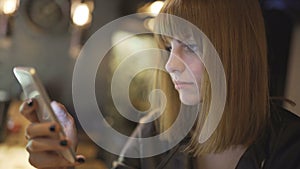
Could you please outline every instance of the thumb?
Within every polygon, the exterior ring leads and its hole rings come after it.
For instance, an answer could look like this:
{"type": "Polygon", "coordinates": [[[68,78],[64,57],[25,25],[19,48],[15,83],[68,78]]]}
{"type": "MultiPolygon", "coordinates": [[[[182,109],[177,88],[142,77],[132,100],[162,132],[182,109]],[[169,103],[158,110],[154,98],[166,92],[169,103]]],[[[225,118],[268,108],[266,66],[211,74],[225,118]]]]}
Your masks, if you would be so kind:
{"type": "Polygon", "coordinates": [[[61,104],[55,101],[52,101],[51,104],[51,106],[54,112],[58,119],[62,124],[69,121],[70,119],[68,117],[68,113],[65,107],[61,104]]]}
{"type": "Polygon", "coordinates": [[[58,119],[58,120],[62,126],[65,133],[66,133],[67,137],[73,141],[74,147],[76,147],[77,143],[76,131],[76,127],[75,126],[73,117],[70,115],[64,105],[61,104],[55,101],[52,101],[51,104],[51,106],[54,112],[58,119]]]}

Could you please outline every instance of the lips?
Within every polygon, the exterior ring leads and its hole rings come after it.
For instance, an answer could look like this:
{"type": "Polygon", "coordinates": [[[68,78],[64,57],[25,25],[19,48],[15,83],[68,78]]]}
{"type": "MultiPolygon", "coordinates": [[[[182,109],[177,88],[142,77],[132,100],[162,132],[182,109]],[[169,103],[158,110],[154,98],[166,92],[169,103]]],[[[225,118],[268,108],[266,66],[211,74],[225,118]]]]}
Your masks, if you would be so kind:
{"type": "Polygon", "coordinates": [[[186,88],[194,84],[193,82],[186,82],[178,81],[174,81],[175,88],[178,90],[181,89],[186,88]]]}

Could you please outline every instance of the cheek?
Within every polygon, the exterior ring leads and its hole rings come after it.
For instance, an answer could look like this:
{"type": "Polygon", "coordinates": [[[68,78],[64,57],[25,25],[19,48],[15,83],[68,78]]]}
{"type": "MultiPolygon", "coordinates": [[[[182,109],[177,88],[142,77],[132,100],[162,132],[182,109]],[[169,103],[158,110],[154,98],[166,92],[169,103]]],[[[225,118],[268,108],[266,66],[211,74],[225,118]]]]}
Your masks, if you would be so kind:
{"type": "Polygon", "coordinates": [[[201,81],[202,74],[204,66],[202,62],[198,56],[194,55],[192,56],[190,56],[187,60],[186,58],[185,62],[187,65],[187,67],[191,70],[189,70],[193,75],[196,81],[201,81]]]}
{"type": "Polygon", "coordinates": [[[203,70],[203,66],[202,62],[195,62],[194,65],[191,66],[192,69],[191,70],[195,79],[199,85],[200,83],[202,78],[203,70]]]}

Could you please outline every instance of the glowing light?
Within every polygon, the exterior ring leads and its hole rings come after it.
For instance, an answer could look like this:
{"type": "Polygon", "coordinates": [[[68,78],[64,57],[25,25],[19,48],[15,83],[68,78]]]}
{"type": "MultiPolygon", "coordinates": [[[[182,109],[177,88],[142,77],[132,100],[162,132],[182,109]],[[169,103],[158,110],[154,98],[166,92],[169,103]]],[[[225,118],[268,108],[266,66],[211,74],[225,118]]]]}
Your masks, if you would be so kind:
{"type": "Polygon", "coordinates": [[[156,15],[159,13],[164,4],[164,2],[162,1],[157,1],[153,2],[150,6],[150,12],[156,15]]]}
{"type": "Polygon", "coordinates": [[[32,74],[35,74],[36,72],[37,71],[33,68],[32,68],[28,71],[32,74]]]}
{"type": "Polygon", "coordinates": [[[146,28],[150,30],[153,31],[154,27],[154,19],[153,18],[149,18],[150,19],[146,19],[144,22],[145,29],[146,28]]]}
{"type": "Polygon", "coordinates": [[[82,26],[87,24],[90,20],[90,11],[87,4],[81,3],[79,4],[75,7],[72,19],[73,19],[73,23],[79,26],[82,26]]]}
{"type": "Polygon", "coordinates": [[[9,15],[9,14],[13,14],[17,9],[19,2],[19,0],[5,0],[2,5],[3,5],[2,7],[3,13],[9,15]]]}

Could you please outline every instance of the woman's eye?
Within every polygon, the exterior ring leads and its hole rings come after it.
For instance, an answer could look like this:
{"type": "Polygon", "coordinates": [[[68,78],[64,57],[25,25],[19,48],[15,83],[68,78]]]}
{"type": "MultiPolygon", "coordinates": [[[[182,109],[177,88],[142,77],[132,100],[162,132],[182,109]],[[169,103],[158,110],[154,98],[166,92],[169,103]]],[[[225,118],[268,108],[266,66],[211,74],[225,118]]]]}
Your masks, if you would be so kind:
{"type": "Polygon", "coordinates": [[[169,51],[170,53],[172,49],[172,47],[171,46],[165,46],[165,50],[169,51]]]}
{"type": "Polygon", "coordinates": [[[192,45],[185,45],[185,50],[189,52],[194,52],[198,51],[198,46],[196,45],[190,44],[192,45]]]}

